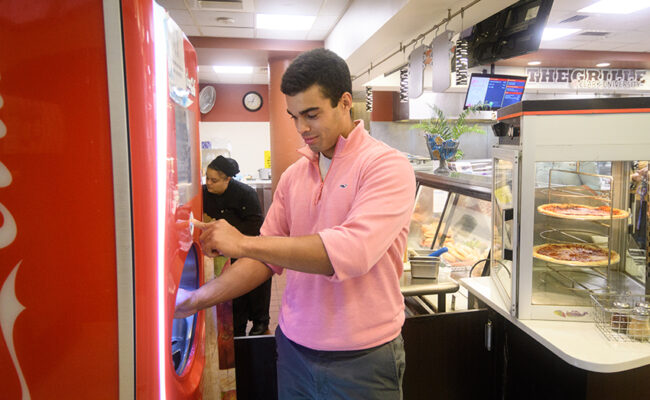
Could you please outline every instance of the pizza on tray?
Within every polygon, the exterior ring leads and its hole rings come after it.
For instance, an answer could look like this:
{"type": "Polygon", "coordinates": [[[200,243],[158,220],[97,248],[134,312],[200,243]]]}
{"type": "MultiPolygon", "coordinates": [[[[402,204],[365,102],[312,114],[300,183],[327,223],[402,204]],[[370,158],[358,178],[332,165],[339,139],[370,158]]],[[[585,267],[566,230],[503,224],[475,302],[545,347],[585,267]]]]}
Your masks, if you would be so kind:
{"type": "MultiPolygon", "coordinates": [[[[554,217],[568,219],[595,220],[604,220],[610,218],[611,208],[608,206],[589,206],[577,204],[565,203],[551,203],[541,205],[537,208],[538,212],[542,214],[554,217]]],[[[619,219],[628,218],[629,212],[620,209],[614,208],[611,216],[615,219],[619,219]]]]}
{"type": "MultiPolygon", "coordinates": [[[[589,244],[571,243],[549,243],[533,247],[533,256],[539,259],[559,264],[575,266],[606,266],[608,263],[608,249],[589,244]]],[[[619,263],[620,259],[618,252],[612,251],[611,264],[619,263]]]]}

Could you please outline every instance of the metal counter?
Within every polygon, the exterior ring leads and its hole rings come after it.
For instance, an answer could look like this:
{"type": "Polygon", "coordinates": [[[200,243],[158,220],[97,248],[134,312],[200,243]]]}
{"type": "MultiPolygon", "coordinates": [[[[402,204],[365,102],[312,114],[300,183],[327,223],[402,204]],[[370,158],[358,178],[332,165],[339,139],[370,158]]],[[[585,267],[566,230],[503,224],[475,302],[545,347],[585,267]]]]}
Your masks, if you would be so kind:
{"type": "Polygon", "coordinates": [[[436,309],[439,312],[446,312],[446,294],[457,292],[459,289],[459,284],[451,280],[440,281],[436,279],[412,278],[410,270],[405,270],[400,280],[400,286],[402,294],[406,297],[415,296],[419,297],[424,302],[436,309]],[[426,298],[420,297],[425,295],[438,295],[437,307],[433,306],[426,298]]]}

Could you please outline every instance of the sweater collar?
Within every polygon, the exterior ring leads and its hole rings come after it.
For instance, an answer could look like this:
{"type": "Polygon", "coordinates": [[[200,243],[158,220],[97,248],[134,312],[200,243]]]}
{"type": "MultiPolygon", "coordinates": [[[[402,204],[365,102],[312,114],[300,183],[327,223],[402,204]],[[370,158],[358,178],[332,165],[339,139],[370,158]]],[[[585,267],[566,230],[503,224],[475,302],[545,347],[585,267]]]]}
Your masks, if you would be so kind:
{"type": "MultiPolygon", "coordinates": [[[[352,152],[355,152],[361,145],[364,140],[369,134],[365,129],[363,120],[354,120],[355,128],[350,133],[347,138],[340,136],[338,137],[334,152],[333,158],[337,158],[342,157],[352,152]]],[[[318,161],[319,153],[312,151],[307,144],[303,146],[296,151],[314,163],[318,161]]]]}

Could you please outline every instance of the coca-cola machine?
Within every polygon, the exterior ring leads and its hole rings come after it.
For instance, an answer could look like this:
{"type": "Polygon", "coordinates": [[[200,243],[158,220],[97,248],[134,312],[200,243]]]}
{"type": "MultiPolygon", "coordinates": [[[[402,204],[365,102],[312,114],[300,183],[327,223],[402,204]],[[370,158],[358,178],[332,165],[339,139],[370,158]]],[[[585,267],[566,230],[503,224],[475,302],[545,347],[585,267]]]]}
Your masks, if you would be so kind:
{"type": "Polygon", "coordinates": [[[201,397],[205,329],[203,313],[183,319],[172,319],[178,287],[197,288],[203,281],[202,258],[198,244],[198,233],[189,222],[202,214],[198,125],[197,59],[194,49],[165,11],[151,0],[48,0],[26,3],[21,0],[4,0],[0,2],[0,378],[1,399],[176,399],[201,397]]]}

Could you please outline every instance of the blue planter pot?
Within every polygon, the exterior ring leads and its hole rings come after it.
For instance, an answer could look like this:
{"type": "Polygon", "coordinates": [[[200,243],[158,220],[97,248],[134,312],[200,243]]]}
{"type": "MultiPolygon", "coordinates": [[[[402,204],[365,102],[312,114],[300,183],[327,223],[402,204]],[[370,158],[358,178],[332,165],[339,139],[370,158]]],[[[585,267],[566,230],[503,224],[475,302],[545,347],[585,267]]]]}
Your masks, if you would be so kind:
{"type": "Polygon", "coordinates": [[[432,160],[440,160],[440,167],[433,172],[439,173],[448,173],[451,171],[447,168],[446,161],[454,158],[458,150],[459,142],[460,141],[452,139],[444,140],[440,135],[436,135],[425,133],[426,142],[429,153],[432,160]]]}

